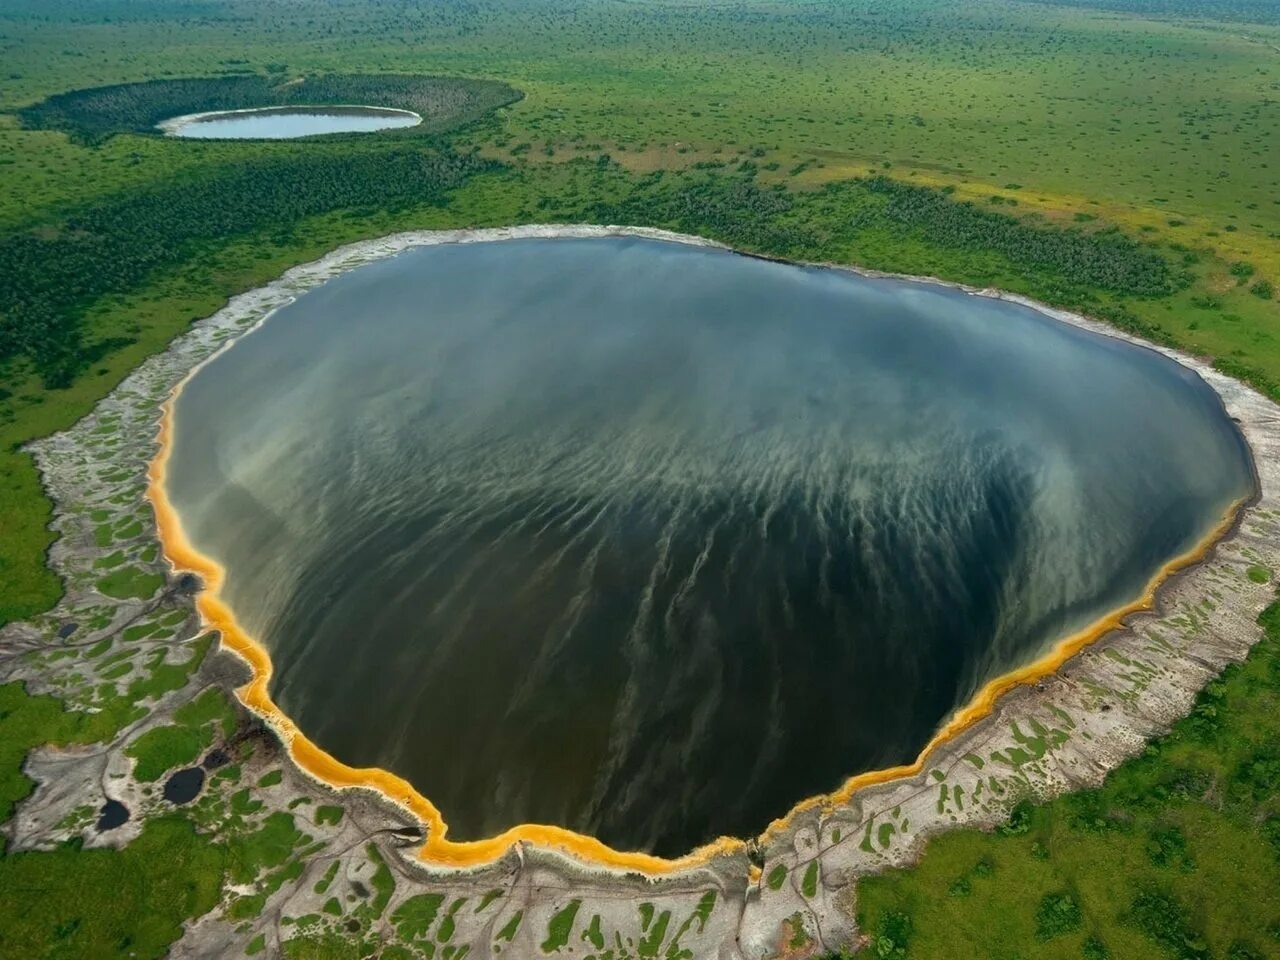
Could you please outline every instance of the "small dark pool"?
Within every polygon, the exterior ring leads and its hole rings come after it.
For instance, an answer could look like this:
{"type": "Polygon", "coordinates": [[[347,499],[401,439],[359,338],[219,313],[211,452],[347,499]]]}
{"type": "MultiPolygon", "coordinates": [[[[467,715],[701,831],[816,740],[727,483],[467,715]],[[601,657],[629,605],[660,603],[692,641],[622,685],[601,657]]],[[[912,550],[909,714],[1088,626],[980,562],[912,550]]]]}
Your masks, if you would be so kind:
{"type": "Polygon", "coordinates": [[[127,807],[117,800],[110,799],[100,808],[100,816],[96,826],[98,831],[103,832],[113,830],[121,826],[129,820],[130,813],[127,807]]]}
{"type": "Polygon", "coordinates": [[[163,795],[166,800],[176,805],[182,805],[190,802],[201,792],[205,779],[205,771],[199,767],[190,767],[179,771],[170,776],[163,787],[163,795]]]}

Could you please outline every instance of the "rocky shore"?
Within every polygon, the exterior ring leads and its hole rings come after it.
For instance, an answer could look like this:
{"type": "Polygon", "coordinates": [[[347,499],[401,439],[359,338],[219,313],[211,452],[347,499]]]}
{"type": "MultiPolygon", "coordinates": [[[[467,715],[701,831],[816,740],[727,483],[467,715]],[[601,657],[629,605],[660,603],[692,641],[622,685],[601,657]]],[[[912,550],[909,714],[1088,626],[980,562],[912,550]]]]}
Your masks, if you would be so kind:
{"type": "MultiPolygon", "coordinates": [[[[1095,783],[1190,709],[1197,692],[1228,663],[1242,659],[1261,633],[1255,617],[1274,598],[1273,570],[1280,569],[1280,407],[1201,360],[1129,337],[1095,321],[995,290],[958,289],[1020,302],[1063,322],[1144,345],[1197,373],[1217,392],[1254,452],[1259,492],[1193,563],[1160,582],[1149,605],[1063,660],[1046,660],[931,747],[915,768],[852,780],[843,791],[802,805],[755,840],[716,845],[673,864],[592,855],[584,846],[539,844],[534,834],[471,864],[433,862],[418,852],[429,825],[403,797],[388,796],[375,785],[337,790],[291,758],[293,731],[276,716],[239,708],[235,734],[216,731],[208,747],[233,752],[237,762],[211,767],[191,808],[208,830],[256,829],[288,819],[304,835],[275,875],[237,884],[219,906],[192,924],[174,949],[176,956],[219,956],[258,944],[272,955],[286,938],[324,934],[414,945],[425,938],[454,947],[449,957],[531,956],[574,948],[573,952],[756,958],[834,948],[852,941],[856,878],[918,857],[926,838],[949,828],[996,826],[1019,797],[1043,798],[1095,783]]],[[[191,723],[182,709],[212,689],[231,692],[250,680],[251,666],[219,647],[196,611],[197,582],[165,561],[146,491],[162,407],[191,371],[304,291],[354,267],[420,245],[540,237],[634,236],[711,246],[711,241],[647,229],[593,226],[528,226],[490,230],[405,233],[344,247],[237,298],[140,366],[82,422],[31,446],[57,511],[50,563],[66,582],[65,599],[45,617],[0,629],[0,682],[23,680],[30,693],[53,693],[75,710],[122,713],[111,742],[35,750],[25,768],[38,787],[2,829],[11,849],[46,849],[76,835],[88,846],[119,845],[137,835],[146,818],[173,808],[154,782],[139,778],[139,742],[155,731],[191,723]],[[128,809],[125,821],[100,830],[98,814],[111,803],[128,809]]]]}

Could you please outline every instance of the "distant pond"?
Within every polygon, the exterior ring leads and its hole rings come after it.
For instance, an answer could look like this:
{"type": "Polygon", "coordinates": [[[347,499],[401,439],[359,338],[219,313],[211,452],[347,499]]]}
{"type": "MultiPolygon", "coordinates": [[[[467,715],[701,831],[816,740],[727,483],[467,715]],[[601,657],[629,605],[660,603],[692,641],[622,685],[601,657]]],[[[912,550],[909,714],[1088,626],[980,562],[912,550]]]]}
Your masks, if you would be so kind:
{"type": "Polygon", "coordinates": [[[274,656],[273,696],[303,731],[345,763],[382,766],[406,777],[442,810],[453,840],[486,836],[523,821],[565,825],[622,848],[676,855],[718,835],[753,836],[802,798],[835,788],[850,774],[912,760],[945,718],[983,684],[1138,596],[1153,573],[1201,540],[1254,484],[1248,449],[1212,390],[1192,372],[1152,351],[1062,324],[1030,308],[931,285],[772,262],[673,242],[615,239],[535,239],[425,247],[358,268],[303,295],[195,374],[177,401],[168,491],[194,544],[228,568],[224,598],[274,656]]]}
{"type": "Polygon", "coordinates": [[[176,137],[210,139],[289,139],[323,134],[369,132],[415,126],[423,121],[419,115],[410,111],[361,106],[288,106],[199,114],[176,118],[160,124],[160,128],[176,137]]]}

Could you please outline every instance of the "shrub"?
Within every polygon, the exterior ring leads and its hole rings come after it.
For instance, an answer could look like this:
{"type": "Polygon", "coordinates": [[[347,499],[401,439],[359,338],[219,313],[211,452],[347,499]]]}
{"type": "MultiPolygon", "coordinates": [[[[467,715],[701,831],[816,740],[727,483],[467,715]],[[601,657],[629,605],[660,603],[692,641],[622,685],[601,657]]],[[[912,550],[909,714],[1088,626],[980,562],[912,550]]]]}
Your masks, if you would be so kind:
{"type": "Polygon", "coordinates": [[[1207,960],[1209,955],[1205,943],[1191,927],[1186,912],[1179,902],[1169,895],[1156,892],[1141,893],[1134,901],[1128,916],[1129,922],[1143,932],[1149,939],[1180,960],[1207,960]]]}
{"type": "Polygon", "coordinates": [[[1024,834],[1029,831],[1031,823],[1032,806],[1029,800],[1021,800],[1011,809],[1008,821],[997,829],[997,832],[1003,836],[1015,836],[1024,834]]]}
{"type": "Polygon", "coordinates": [[[895,912],[885,914],[880,921],[872,941],[875,956],[884,960],[896,960],[907,957],[907,950],[912,929],[911,917],[903,913],[895,912]]]}
{"type": "Polygon", "coordinates": [[[1038,940],[1045,941],[1078,930],[1081,925],[1082,917],[1079,905],[1069,893],[1061,892],[1044,895],[1036,912],[1036,936],[1038,940]]]}

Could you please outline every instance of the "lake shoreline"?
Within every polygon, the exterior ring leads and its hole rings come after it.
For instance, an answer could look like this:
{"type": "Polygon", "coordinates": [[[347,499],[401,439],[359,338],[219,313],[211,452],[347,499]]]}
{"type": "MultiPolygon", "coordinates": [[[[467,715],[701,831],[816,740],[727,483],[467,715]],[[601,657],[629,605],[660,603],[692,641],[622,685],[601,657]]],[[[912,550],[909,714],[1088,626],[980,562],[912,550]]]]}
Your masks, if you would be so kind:
{"type": "MultiPolygon", "coordinates": [[[[783,926],[798,923],[821,944],[849,943],[856,935],[851,907],[858,877],[914,861],[928,837],[946,830],[999,825],[1017,796],[1041,799],[1094,784],[1188,712],[1198,691],[1227,664],[1243,659],[1262,633],[1255,617],[1275,596],[1270,570],[1280,569],[1280,431],[1280,407],[1201,360],[1146,342],[1088,318],[1007,293],[835,264],[813,264],[868,276],[924,282],[1025,304],[1052,318],[1155,350],[1197,373],[1213,388],[1249,444],[1258,492],[1182,570],[1168,572],[1144,609],[1131,613],[1045,674],[1002,691],[984,714],[932,749],[917,770],[890,771],[882,782],[857,784],[844,795],[800,804],[753,841],[728,840],[677,861],[619,855],[590,838],[558,832],[492,838],[483,848],[464,844],[455,863],[425,860],[410,824],[428,824],[409,784],[370,781],[367,770],[334,784],[297,761],[292,724],[266,719],[286,749],[286,784],[341,806],[400,840],[384,847],[409,891],[429,887],[482,893],[487,886],[528,883],[526,911],[543,922],[564,906],[564,889],[616,926],[631,924],[636,899],[656,899],[690,909],[711,889],[722,899],[703,935],[736,957],[770,956],[783,926]],[[1266,583],[1245,576],[1253,564],[1269,568],[1266,583]]],[[[68,597],[46,622],[105,599],[80,574],[108,550],[96,546],[85,503],[103,502],[97,480],[86,485],[82,466],[161,479],[168,417],[178,387],[214,355],[302,293],[350,269],[420,245],[528,238],[633,236],[731,250],[715,241],[643,228],[540,225],[486,230],[412,231],[343,246],[238,296],[143,363],[73,428],[29,444],[56,509],[50,563],[68,584],[68,597]],[[104,457],[91,451],[107,422],[121,441],[104,457]]],[[[11,850],[50,843],[57,818],[44,808],[77,791],[48,794],[43,783],[13,818],[11,850]]],[[[250,656],[212,653],[196,682],[236,690],[256,668],[250,656]]],[[[165,722],[163,710],[92,752],[130,769],[125,750],[146,726],[165,722]]],[[[128,777],[110,786],[111,796],[135,810],[145,802],[128,777]]],[[[5,637],[18,644],[43,642],[39,624],[6,627],[5,637]]],[[[141,603],[114,601],[113,631],[136,621],[141,603]]],[[[188,565],[159,558],[155,563],[176,590],[188,565]]],[[[116,846],[132,838],[144,818],[138,817],[96,845],[116,846]]],[[[14,666],[8,674],[47,690],[38,666],[14,666]]],[[[194,628],[155,647],[177,649],[200,639],[194,628]]],[[[63,775],[37,758],[28,765],[34,780],[63,775]]],[[[193,697],[190,685],[173,697],[193,697]]]]}
{"type": "MultiPolygon", "coordinates": [[[[495,860],[518,841],[547,844],[608,867],[666,873],[736,851],[747,841],[726,836],[676,859],[608,849],[594,839],[560,828],[524,823],[491,838],[455,843],[445,840],[447,826],[439,810],[401,778],[383,771],[359,773],[321,750],[275,705],[266,689],[272,671],[269,652],[242,628],[221,600],[205,611],[207,619],[221,630],[224,642],[253,666],[255,677],[248,691],[240,691],[242,701],[276,729],[305,771],[330,787],[370,786],[400,801],[426,827],[429,840],[420,853],[424,862],[434,866],[467,867],[495,860]]],[[[1105,615],[1079,632],[1056,640],[1035,660],[986,683],[946,721],[912,764],[853,775],[834,791],[801,800],[762,831],[758,841],[764,843],[807,811],[848,803],[858,791],[920,773],[933,751],[958,737],[993,711],[995,701],[1008,690],[1050,675],[1074,655],[1117,627],[1130,615],[1155,608],[1158,594],[1170,579],[1188,575],[1207,553],[1235,528],[1248,504],[1236,503],[1194,549],[1165,563],[1152,577],[1142,596],[1105,615]]],[[[356,267],[426,245],[529,239],[635,237],[722,250],[767,261],[838,270],[862,277],[930,284],[974,295],[1018,303],[1061,322],[1111,337],[1117,332],[1077,315],[993,288],[978,288],[932,278],[888,273],[848,265],[797,261],[740,252],[712,240],[651,229],[585,225],[533,226],[491,230],[413,231],[345,246],[302,268],[308,275],[290,279],[309,288],[356,267]],[[335,261],[340,264],[334,273],[328,269],[335,261]]],[[[157,509],[166,555],[182,557],[176,568],[197,570],[212,584],[221,583],[223,571],[192,547],[163,491],[163,469],[169,446],[163,441],[149,494],[157,509]]],[[[238,335],[249,333],[271,317],[278,305],[238,335]]],[[[171,429],[172,399],[166,404],[165,437],[171,429]]],[[[1160,349],[1136,339],[1120,338],[1163,354],[1160,349]]],[[[215,354],[191,370],[183,383],[214,358],[215,354]]],[[[1259,486],[1257,466],[1251,455],[1255,486],[1259,486]]]]}
{"type": "Polygon", "coordinates": [[[238,116],[306,112],[317,114],[327,110],[348,111],[361,111],[366,115],[385,115],[391,117],[409,117],[416,118],[414,123],[404,125],[403,129],[419,125],[425,120],[420,113],[406,109],[354,104],[295,104],[197,112],[173,117],[157,123],[154,127],[168,137],[183,139],[182,130],[191,125],[213,120],[238,116]]]}

